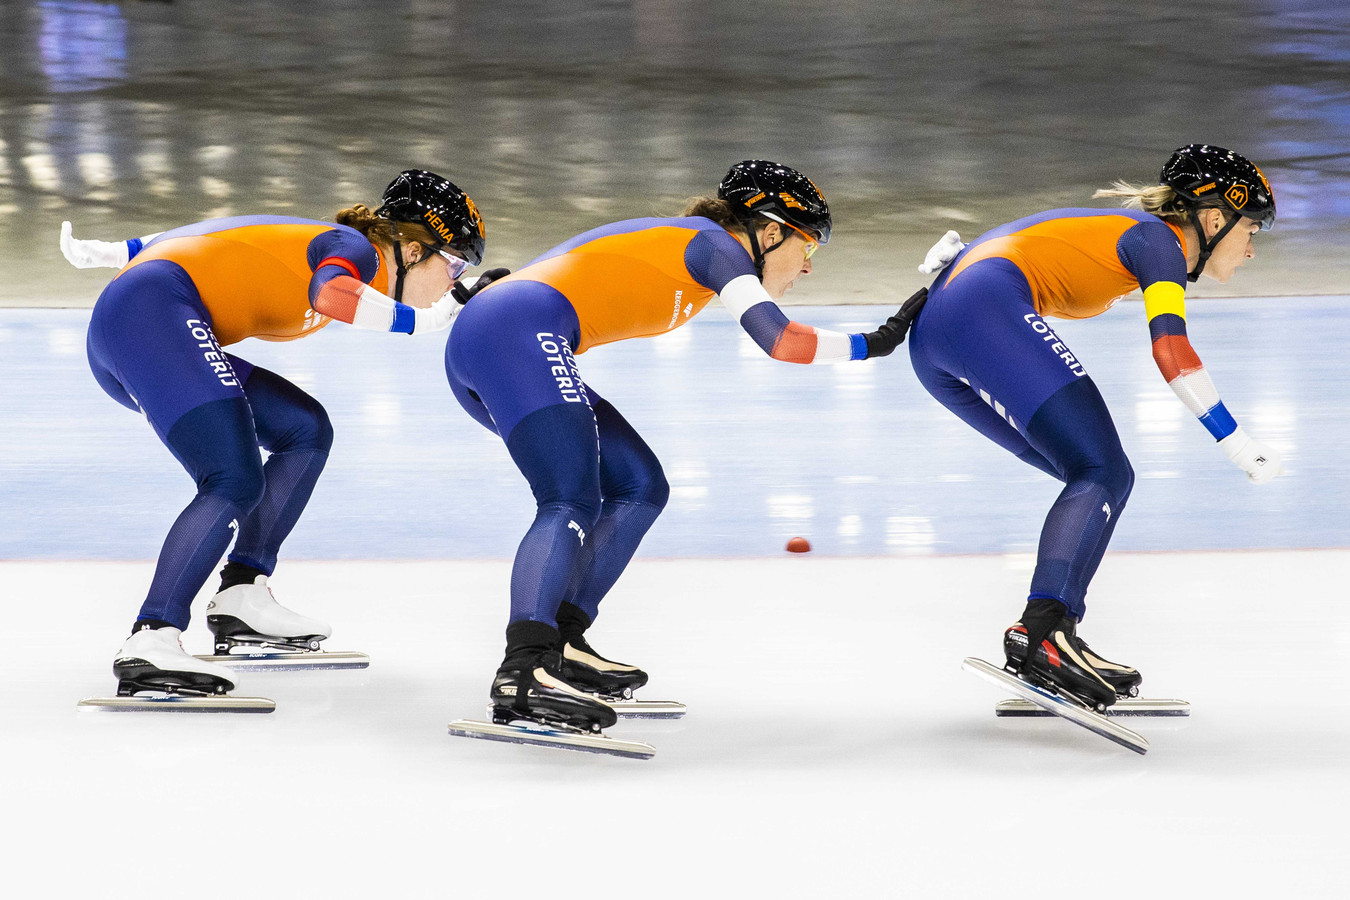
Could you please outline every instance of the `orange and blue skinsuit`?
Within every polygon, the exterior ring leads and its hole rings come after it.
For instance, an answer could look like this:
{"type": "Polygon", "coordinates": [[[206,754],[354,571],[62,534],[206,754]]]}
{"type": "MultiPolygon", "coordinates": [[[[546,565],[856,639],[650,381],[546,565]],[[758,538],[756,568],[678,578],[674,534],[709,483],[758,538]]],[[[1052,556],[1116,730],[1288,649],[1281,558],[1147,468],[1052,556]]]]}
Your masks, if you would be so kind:
{"type": "Polygon", "coordinates": [[[1054,599],[1080,620],[1085,612],[1085,595],[1131,490],[1135,477],[1103,399],[1081,362],[1044,319],[1099,316],[1127,293],[1142,288],[1155,359],[1165,379],[1218,440],[1236,428],[1186,336],[1184,298],[1187,270],[1184,237],[1179,229],[1150,214],[1129,210],[1057,209],[1009,223],[974,240],[934,282],[929,298],[910,334],[910,360],[922,384],[940,403],[994,442],[1066,484],[1044,523],[1029,599],[1054,599]]]}
{"type": "Polygon", "coordinates": [[[301,514],[326,460],[332,439],[331,425],[321,404],[284,379],[222,349],[247,337],[283,342],[307,336],[328,324],[322,309],[339,313],[352,307],[353,282],[383,291],[386,270],[375,247],[357,231],[330,223],[268,215],[208,221],[166,232],[146,242],[128,241],[132,260],[104,290],[92,313],[87,342],[90,366],[101,387],[120,404],[144,413],[153,429],[198,484],[198,494],[178,518],[167,537],[138,622],[187,628],[191,601],[237,533],[230,563],[266,576],[272,573],[280,545],[301,514]],[[271,453],[264,466],[258,447],[271,453]]]}
{"type": "Polygon", "coordinates": [[[718,296],[761,348],[774,359],[803,363],[866,358],[864,337],[816,329],[789,321],[759,283],[750,253],[722,227],[704,217],[634,219],[598,228],[561,244],[475,296],[460,314],[446,348],[446,370],[455,397],[477,421],[500,435],[534,492],[539,511],[517,554],[511,587],[511,628],[538,626],[540,646],[562,615],[589,623],[668,498],[668,487],[656,456],[616,410],[582,380],[575,356],[593,347],[620,340],[662,334],[681,326],[718,296]]]}

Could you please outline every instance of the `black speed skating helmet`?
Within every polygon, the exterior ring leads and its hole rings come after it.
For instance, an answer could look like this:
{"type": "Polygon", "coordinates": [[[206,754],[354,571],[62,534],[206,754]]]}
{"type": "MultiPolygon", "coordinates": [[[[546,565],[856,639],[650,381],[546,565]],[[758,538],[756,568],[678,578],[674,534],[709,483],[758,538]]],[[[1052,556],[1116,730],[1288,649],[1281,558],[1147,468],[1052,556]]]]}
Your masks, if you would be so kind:
{"type": "Polygon", "coordinates": [[[1263,230],[1270,229],[1277,213],[1273,193],[1268,181],[1258,167],[1239,154],[1217,146],[1202,144],[1190,144],[1175,151],[1162,169],[1160,182],[1173,189],[1184,201],[1194,206],[1215,196],[1221,197],[1225,206],[1241,215],[1259,222],[1263,230]]]}
{"type": "Polygon", "coordinates": [[[759,214],[779,223],[790,224],[809,233],[815,233],[822,244],[829,242],[831,226],[831,215],[826,201],[813,183],[795,169],[765,160],[746,160],[732,166],[719,185],[717,197],[729,202],[739,218],[749,221],[759,214]]]}
{"type": "Polygon", "coordinates": [[[415,223],[424,226],[441,240],[442,244],[460,253],[472,265],[480,264],[485,248],[485,226],[477,207],[469,196],[448,180],[428,171],[411,169],[401,172],[385,189],[381,205],[375,214],[393,221],[415,223]]]}

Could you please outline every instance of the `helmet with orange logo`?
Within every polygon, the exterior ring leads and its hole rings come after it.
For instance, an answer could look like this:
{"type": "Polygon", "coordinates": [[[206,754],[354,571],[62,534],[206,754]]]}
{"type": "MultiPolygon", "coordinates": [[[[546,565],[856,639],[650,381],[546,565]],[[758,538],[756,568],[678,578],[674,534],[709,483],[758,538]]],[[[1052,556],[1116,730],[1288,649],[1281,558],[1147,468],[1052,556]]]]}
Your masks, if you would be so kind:
{"type": "Polygon", "coordinates": [[[745,160],[731,167],[718,187],[718,198],[729,202],[737,216],[743,220],[752,220],[757,216],[763,216],[773,221],[794,226],[816,236],[821,244],[828,243],[831,229],[831,215],[825,199],[809,179],[794,169],[767,160],[745,160]]]}
{"type": "Polygon", "coordinates": [[[442,244],[459,253],[473,266],[481,262],[485,247],[485,226],[477,207],[469,196],[448,180],[429,171],[411,169],[401,172],[385,189],[381,205],[374,214],[395,221],[419,224],[440,238],[442,244]]]}
{"type": "Polygon", "coordinates": [[[1259,222],[1263,230],[1271,228],[1276,214],[1274,196],[1268,181],[1258,167],[1239,154],[1217,146],[1202,144],[1190,144],[1175,151],[1162,169],[1160,182],[1173,189],[1186,205],[1193,207],[1210,206],[1225,207],[1238,214],[1259,222]]]}
{"type": "Polygon", "coordinates": [[[829,242],[831,227],[831,217],[828,206],[820,192],[810,180],[794,169],[766,160],[746,160],[732,166],[719,185],[717,197],[729,203],[734,214],[745,227],[757,275],[763,279],[764,255],[784,245],[783,240],[761,251],[756,233],[756,219],[761,216],[775,222],[793,227],[813,236],[822,244],[829,242]]]}
{"type": "Polygon", "coordinates": [[[1182,206],[1192,211],[1204,208],[1219,208],[1235,213],[1215,235],[1207,238],[1197,217],[1193,219],[1199,252],[1197,264],[1188,274],[1188,281],[1197,281],[1215,248],[1243,217],[1259,222],[1262,230],[1272,227],[1276,212],[1274,197],[1268,181],[1258,167],[1241,155],[1217,146],[1191,143],[1176,150],[1161,170],[1160,182],[1175,192],[1182,206]]]}

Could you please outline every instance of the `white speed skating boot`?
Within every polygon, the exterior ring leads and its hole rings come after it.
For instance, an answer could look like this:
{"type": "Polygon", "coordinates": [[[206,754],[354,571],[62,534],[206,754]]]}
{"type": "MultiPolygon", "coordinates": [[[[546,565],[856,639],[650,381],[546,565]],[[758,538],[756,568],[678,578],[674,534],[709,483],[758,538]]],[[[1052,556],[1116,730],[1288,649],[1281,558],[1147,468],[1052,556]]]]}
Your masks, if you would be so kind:
{"type": "Polygon", "coordinates": [[[253,584],[236,585],[217,593],[207,606],[207,624],[215,638],[215,651],[218,656],[227,655],[234,646],[244,646],[291,651],[319,651],[320,642],[331,635],[331,628],[327,623],[301,615],[279,604],[268,586],[266,576],[258,575],[253,584]]]}
{"type": "Polygon", "coordinates": [[[129,697],[141,691],[150,691],[199,695],[220,695],[234,689],[233,673],[225,667],[188,655],[181,645],[181,631],[170,626],[157,629],[146,628],[135,631],[125,642],[115,658],[113,668],[118,681],[118,696],[129,697]]]}

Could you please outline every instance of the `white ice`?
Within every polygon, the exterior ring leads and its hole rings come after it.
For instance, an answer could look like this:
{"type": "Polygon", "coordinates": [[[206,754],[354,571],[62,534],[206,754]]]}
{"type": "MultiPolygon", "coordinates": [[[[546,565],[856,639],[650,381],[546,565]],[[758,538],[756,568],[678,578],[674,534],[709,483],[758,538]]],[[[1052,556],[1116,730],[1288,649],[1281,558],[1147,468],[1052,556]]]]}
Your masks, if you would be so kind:
{"type": "MultiPolygon", "coordinates": [[[[753,560],[638,560],[618,584],[592,634],[602,651],[651,671],[646,697],[687,702],[690,712],[681,722],[622,722],[611,732],[653,742],[656,758],[636,761],[449,737],[450,719],[480,715],[501,647],[509,566],[506,561],[292,563],[272,581],[282,601],[336,624],[330,647],[370,652],[368,671],[241,674],[238,691],[278,701],[269,717],[77,712],[79,698],[113,691],[110,663],[151,563],[0,562],[7,595],[3,732],[0,743],[4,897],[658,897],[1043,897],[1089,889],[1094,897],[1343,897],[1350,728],[1343,711],[1349,627],[1318,612],[1338,592],[1350,551],[1108,554],[1082,631],[1100,651],[1140,667],[1147,695],[1186,698],[1195,706],[1190,720],[1131,720],[1153,745],[1143,758],[1062,721],[995,719],[996,690],[959,670],[964,655],[998,659],[1000,631],[1018,612],[1032,560],[1022,556],[830,559],[809,555],[753,560]]],[[[204,652],[210,642],[200,617],[185,636],[190,650],[204,652]]]]}

